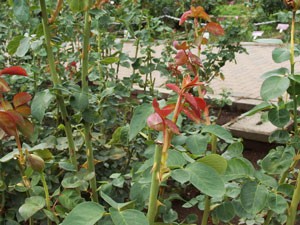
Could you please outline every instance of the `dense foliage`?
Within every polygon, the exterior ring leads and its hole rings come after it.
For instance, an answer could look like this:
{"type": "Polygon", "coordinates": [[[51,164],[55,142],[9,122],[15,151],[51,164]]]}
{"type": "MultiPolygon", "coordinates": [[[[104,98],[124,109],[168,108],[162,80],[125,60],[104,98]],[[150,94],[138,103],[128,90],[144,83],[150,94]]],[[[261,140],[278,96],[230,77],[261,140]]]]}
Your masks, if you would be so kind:
{"type": "Polygon", "coordinates": [[[227,62],[235,60],[235,54],[246,52],[240,43],[249,31],[241,28],[241,20],[212,17],[208,12],[214,12],[216,1],[158,1],[120,0],[113,3],[103,0],[65,1],[27,0],[1,1],[0,44],[0,191],[1,198],[0,222],[8,225],[27,224],[43,224],[84,225],[88,224],[121,225],[200,224],[216,223],[273,224],[296,224],[297,207],[299,203],[299,173],[295,168],[299,158],[298,115],[297,110],[299,95],[298,88],[300,80],[295,72],[295,58],[300,50],[294,43],[295,16],[298,5],[289,3],[292,17],[291,42],[290,49],[280,48],[275,49],[273,55],[275,62],[290,60],[292,68],[281,68],[264,74],[265,80],[260,91],[263,102],[246,114],[250,115],[262,110],[267,111],[269,121],[279,129],[270,136],[270,141],[279,144],[255,167],[244,157],[242,140],[233,137],[229,131],[216,123],[212,110],[218,110],[214,102],[220,107],[231,101],[227,99],[207,102],[206,94],[213,91],[209,86],[211,80],[225,77],[221,69],[227,62]],[[156,72],[168,80],[164,85],[170,92],[165,96],[156,89],[156,72]],[[165,14],[178,17],[179,21],[170,26],[160,17],[165,14]],[[198,213],[179,216],[178,207],[191,208],[198,213]],[[164,45],[163,53],[158,57],[154,49],[158,45],[164,45]],[[133,51],[132,55],[124,51],[128,41],[133,51]],[[285,128],[291,119],[294,125],[291,133],[285,128]],[[127,68],[129,75],[124,77],[121,68],[127,68]]]}

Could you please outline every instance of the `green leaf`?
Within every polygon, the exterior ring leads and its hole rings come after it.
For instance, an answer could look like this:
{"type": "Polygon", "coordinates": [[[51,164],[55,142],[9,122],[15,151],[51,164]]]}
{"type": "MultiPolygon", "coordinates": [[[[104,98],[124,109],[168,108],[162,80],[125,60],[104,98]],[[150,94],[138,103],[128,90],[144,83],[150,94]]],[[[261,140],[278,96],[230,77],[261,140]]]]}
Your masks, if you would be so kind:
{"type": "Polygon", "coordinates": [[[240,142],[235,142],[231,144],[230,144],[226,150],[222,155],[224,158],[228,159],[242,157],[242,154],[244,149],[244,145],[240,142]]]}
{"type": "Polygon", "coordinates": [[[22,22],[27,22],[30,18],[30,12],[29,7],[27,3],[27,0],[13,0],[13,11],[16,18],[19,22],[24,23],[22,22]]]}
{"type": "Polygon", "coordinates": [[[272,57],[274,62],[279,63],[290,60],[290,50],[287,48],[275,48],[272,53],[272,57]]]}
{"type": "Polygon", "coordinates": [[[128,141],[128,137],[129,127],[127,124],[126,126],[118,127],[114,132],[111,139],[108,144],[111,145],[127,145],[128,141]]]}
{"type": "Polygon", "coordinates": [[[45,206],[45,199],[42,197],[38,196],[34,196],[26,199],[24,204],[19,208],[19,212],[22,217],[25,221],[27,220],[36,213],[40,210],[45,206]]]}
{"type": "Polygon", "coordinates": [[[242,178],[252,177],[254,173],[254,168],[252,164],[247,159],[243,158],[232,158],[234,159],[230,159],[227,163],[227,169],[224,175],[226,181],[242,178]]]}
{"type": "Polygon", "coordinates": [[[261,211],[266,206],[268,194],[268,191],[266,187],[262,185],[260,185],[254,181],[249,181],[242,186],[240,197],[241,199],[241,203],[243,207],[246,211],[250,213],[255,214],[261,211]]]}
{"type": "Polygon", "coordinates": [[[89,104],[88,97],[87,93],[81,91],[79,92],[75,92],[72,97],[71,95],[70,102],[70,104],[74,109],[79,111],[82,112],[86,109],[87,109],[89,104]]]}
{"type": "Polygon", "coordinates": [[[290,75],[289,78],[299,84],[300,84],[300,75],[298,74],[293,74],[295,75],[290,75]]]}
{"type": "Polygon", "coordinates": [[[263,102],[257,105],[247,112],[241,115],[244,116],[250,116],[256,114],[256,113],[261,111],[264,110],[269,109],[273,107],[269,102],[263,102]]]}
{"type": "Polygon", "coordinates": [[[223,181],[221,177],[216,171],[215,169],[211,168],[211,167],[199,162],[189,164],[186,168],[186,170],[190,175],[190,182],[199,190],[205,194],[214,197],[220,197],[224,195],[225,193],[225,186],[223,181]]]}
{"type": "Polygon", "coordinates": [[[16,56],[20,57],[24,57],[26,53],[27,53],[30,47],[30,38],[28,37],[23,37],[25,38],[21,39],[18,47],[15,53],[16,56]]]}
{"type": "Polygon", "coordinates": [[[101,60],[100,61],[101,64],[107,65],[119,62],[119,58],[117,57],[107,57],[101,60]]]}
{"type": "Polygon", "coordinates": [[[182,169],[175,169],[177,170],[172,170],[171,173],[171,177],[178,182],[182,184],[183,184],[190,180],[190,175],[186,170],[182,169]]]}
{"type": "Polygon", "coordinates": [[[25,37],[21,35],[17,36],[16,36],[8,43],[7,48],[9,54],[11,55],[15,54],[15,53],[17,50],[20,44],[20,41],[25,37]]]}
{"type": "Polygon", "coordinates": [[[205,164],[213,168],[220,174],[224,174],[226,170],[227,166],[227,160],[221,156],[217,154],[212,154],[205,156],[197,161],[205,164]]]}
{"type": "Polygon", "coordinates": [[[103,206],[97,203],[91,202],[83,202],[75,207],[67,216],[61,224],[62,225],[93,225],[104,216],[105,211],[103,206]]]}
{"type": "Polygon", "coordinates": [[[67,1],[69,5],[69,6],[73,12],[78,12],[87,11],[85,10],[89,9],[89,0],[67,0],[67,1]]]}
{"type": "Polygon", "coordinates": [[[268,140],[270,143],[274,142],[282,144],[284,144],[288,142],[290,138],[289,132],[285,130],[278,130],[274,131],[269,137],[268,140]]]}
{"type": "Polygon", "coordinates": [[[129,209],[124,211],[120,211],[116,209],[112,208],[110,208],[109,211],[114,224],[117,225],[149,225],[148,221],[145,215],[141,212],[133,209],[129,209]]]}
{"type": "Polygon", "coordinates": [[[129,133],[129,141],[131,141],[146,125],[146,121],[149,116],[154,112],[153,108],[151,104],[143,104],[135,108],[132,119],[131,118],[129,133]]]}
{"type": "Polygon", "coordinates": [[[235,215],[235,211],[232,203],[230,202],[223,202],[221,205],[217,206],[217,207],[214,211],[214,212],[219,220],[220,220],[227,223],[228,222],[232,219],[233,219],[235,215]]]}
{"type": "Polygon", "coordinates": [[[73,189],[66,189],[59,195],[58,199],[61,205],[65,208],[69,210],[71,210],[77,206],[78,204],[82,203],[84,199],[80,196],[80,194],[77,190],[73,189]]]}
{"type": "Polygon", "coordinates": [[[290,120],[290,116],[289,111],[285,109],[281,109],[273,108],[268,113],[268,118],[271,123],[276,126],[280,128],[282,128],[286,125],[287,125],[290,120]]]}
{"type": "Polygon", "coordinates": [[[278,214],[282,214],[283,213],[287,210],[288,206],[288,204],[285,198],[282,196],[278,194],[272,193],[270,193],[268,197],[268,205],[271,210],[278,214]]]}
{"type": "Polygon", "coordinates": [[[280,146],[275,149],[272,149],[264,159],[262,160],[261,165],[264,170],[268,173],[273,174],[280,174],[287,170],[290,166],[293,161],[293,159],[295,155],[295,149],[292,147],[288,146],[284,148],[283,146],[280,146]]]}
{"type": "Polygon", "coordinates": [[[289,74],[289,70],[286,68],[282,67],[265,73],[260,77],[264,79],[265,79],[272,76],[288,75],[289,74]]]}
{"type": "Polygon", "coordinates": [[[43,118],[44,118],[46,109],[48,108],[50,104],[55,98],[55,96],[48,91],[47,89],[37,93],[36,94],[33,99],[31,105],[31,112],[32,116],[40,122],[42,122],[43,118]]]}
{"type": "Polygon", "coordinates": [[[95,110],[90,108],[85,109],[82,113],[82,117],[85,122],[92,123],[96,123],[100,121],[100,117],[99,113],[95,110]]]}
{"type": "Polygon", "coordinates": [[[222,139],[228,143],[232,143],[233,142],[233,138],[230,132],[221,126],[217,125],[207,125],[209,126],[205,126],[202,130],[203,133],[209,133],[214,135],[221,139],[222,139]]]}
{"type": "Polygon", "coordinates": [[[104,201],[108,203],[112,208],[119,210],[123,210],[127,208],[132,208],[132,206],[134,202],[134,201],[127,202],[123,203],[119,203],[114,200],[108,195],[106,194],[102,191],[101,190],[100,194],[104,201]]]}
{"type": "Polygon", "coordinates": [[[186,140],[186,144],[187,148],[192,154],[196,155],[200,155],[204,153],[207,149],[207,146],[209,141],[207,136],[204,136],[200,134],[192,134],[194,135],[190,135],[186,140]]]}
{"type": "Polygon", "coordinates": [[[179,168],[183,167],[186,163],[186,161],[182,154],[182,153],[179,152],[175,150],[171,149],[170,148],[168,157],[167,162],[167,166],[172,169],[173,168],[179,168]]]}
{"type": "Polygon", "coordinates": [[[260,94],[263,100],[268,101],[272,99],[276,98],[283,95],[288,88],[290,84],[290,82],[289,78],[285,77],[277,76],[274,76],[267,78],[263,83],[261,87],[260,94]]]}

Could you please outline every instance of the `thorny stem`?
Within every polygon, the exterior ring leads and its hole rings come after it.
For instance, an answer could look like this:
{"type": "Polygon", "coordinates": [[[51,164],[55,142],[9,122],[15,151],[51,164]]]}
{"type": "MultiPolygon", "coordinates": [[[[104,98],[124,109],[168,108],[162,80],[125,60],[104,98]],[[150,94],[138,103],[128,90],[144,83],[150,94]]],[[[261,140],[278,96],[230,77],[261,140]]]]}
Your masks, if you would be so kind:
{"type": "MultiPolygon", "coordinates": [[[[57,73],[55,63],[54,57],[50,41],[51,41],[50,31],[49,27],[48,22],[47,10],[45,0],[40,0],[40,5],[42,13],[42,21],[46,45],[46,49],[49,65],[52,82],[54,86],[55,87],[60,86],[61,82],[57,73]]],[[[68,140],[69,150],[69,154],[70,160],[76,169],[77,169],[77,161],[76,154],[75,145],[72,134],[72,130],[70,122],[69,122],[67,110],[62,96],[61,91],[57,90],[57,101],[65,127],[65,132],[68,140]]]]}
{"type": "MultiPolygon", "coordinates": [[[[152,171],[152,178],[151,182],[149,202],[147,216],[149,223],[149,225],[154,225],[155,220],[157,212],[159,205],[158,195],[160,184],[163,178],[163,176],[167,171],[168,173],[168,168],[166,167],[166,163],[168,155],[168,150],[170,146],[171,141],[173,134],[167,127],[163,132],[163,146],[156,145],[154,157],[154,161],[152,171]]],[[[176,123],[180,111],[180,107],[182,99],[181,95],[178,96],[177,102],[175,107],[174,114],[172,121],[176,123]]]]}
{"type": "Polygon", "coordinates": [[[156,145],[154,157],[154,161],[152,169],[152,177],[151,182],[150,193],[148,209],[147,216],[149,223],[149,225],[154,225],[155,220],[157,212],[158,206],[159,208],[158,193],[161,180],[160,173],[161,162],[162,154],[162,147],[158,145],[156,145]]]}
{"type": "MultiPolygon", "coordinates": [[[[288,212],[287,225],[294,225],[296,220],[297,210],[300,200],[300,173],[298,173],[296,184],[291,202],[288,212]]],[[[294,44],[295,24],[295,20],[296,12],[297,11],[293,10],[292,24],[291,29],[291,33],[290,54],[291,74],[294,75],[294,68],[295,64],[294,57],[294,44]]],[[[294,91],[293,92],[294,112],[294,130],[295,134],[293,135],[297,136],[298,134],[297,113],[297,101],[295,91],[295,82],[293,82],[293,87],[294,91]]]]}
{"type": "MultiPolygon", "coordinates": [[[[84,14],[85,18],[84,27],[83,47],[82,72],[81,76],[82,84],[82,90],[83,94],[88,94],[88,82],[87,78],[88,74],[88,68],[89,48],[90,28],[91,24],[89,12],[88,8],[84,14]]],[[[91,173],[95,173],[94,158],[93,149],[91,139],[91,127],[90,123],[86,122],[84,122],[84,133],[86,148],[86,153],[88,165],[88,171],[91,173]]],[[[93,202],[98,202],[98,197],[97,188],[96,177],[94,174],[94,176],[90,181],[90,185],[92,190],[92,194],[91,198],[93,202]]]]}
{"type": "MultiPolygon", "coordinates": [[[[40,173],[41,181],[43,185],[45,196],[45,198],[47,210],[51,211],[50,200],[48,186],[46,181],[45,176],[43,172],[40,173]]],[[[50,225],[53,223],[51,221],[48,217],[47,219],[47,224],[50,225]]]]}

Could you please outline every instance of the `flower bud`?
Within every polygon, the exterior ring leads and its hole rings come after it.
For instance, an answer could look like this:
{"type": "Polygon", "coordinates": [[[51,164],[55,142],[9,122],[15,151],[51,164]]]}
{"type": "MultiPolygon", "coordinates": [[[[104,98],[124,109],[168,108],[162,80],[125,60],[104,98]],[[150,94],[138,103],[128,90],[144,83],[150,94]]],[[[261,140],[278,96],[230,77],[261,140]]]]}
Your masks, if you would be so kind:
{"type": "Polygon", "coordinates": [[[45,167],[45,163],[43,159],[40,157],[36,155],[32,154],[28,154],[27,156],[27,160],[28,164],[34,171],[41,172],[43,171],[45,167]]]}
{"type": "Polygon", "coordinates": [[[163,129],[163,121],[161,117],[156,113],[154,113],[150,115],[147,120],[147,123],[150,128],[158,131],[162,131],[163,129]]]}

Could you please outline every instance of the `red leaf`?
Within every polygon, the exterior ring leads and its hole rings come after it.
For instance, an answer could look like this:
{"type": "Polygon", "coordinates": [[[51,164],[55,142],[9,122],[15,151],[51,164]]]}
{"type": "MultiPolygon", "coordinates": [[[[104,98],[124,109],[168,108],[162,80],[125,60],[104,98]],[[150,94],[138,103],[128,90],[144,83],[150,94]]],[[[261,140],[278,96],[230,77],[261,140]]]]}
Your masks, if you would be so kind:
{"type": "Polygon", "coordinates": [[[200,58],[199,57],[195,55],[190,52],[189,53],[188,55],[192,63],[201,67],[202,67],[202,63],[200,58]]]}
{"type": "Polygon", "coordinates": [[[188,59],[188,58],[184,50],[179,50],[176,55],[175,58],[175,63],[180,66],[181,65],[183,65],[187,63],[188,59]]]}
{"type": "Polygon", "coordinates": [[[22,115],[23,117],[27,117],[31,115],[31,108],[27,105],[20,105],[22,106],[17,106],[19,107],[15,108],[15,111],[22,115]]]}
{"type": "Polygon", "coordinates": [[[10,66],[12,67],[4,68],[4,69],[0,71],[0,75],[8,74],[9,75],[13,75],[28,76],[27,72],[26,71],[26,70],[19,66],[10,66]]]}
{"type": "Polygon", "coordinates": [[[189,47],[185,41],[180,44],[179,43],[178,41],[174,41],[173,43],[173,47],[174,45],[175,49],[180,50],[187,50],[189,47]]]}
{"type": "Polygon", "coordinates": [[[32,96],[26,92],[19,92],[21,93],[16,93],[18,94],[14,95],[13,100],[14,107],[17,107],[24,104],[28,103],[32,98],[32,96]]]}
{"type": "Polygon", "coordinates": [[[172,132],[176,134],[180,134],[180,133],[179,129],[175,123],[168,119],[165,119],[165,124],[169,127],[172,132]]]}
{"type": "Polygon", "coordinates": [[[13,110],[13,108],[10,102],[6,101],[2,101],[0,105],[0,108],[6,111],[7,110],[13,110]]]}
{"type": "Polygon", "coordinates": [[[166,88],[167,87],[172,90],[178,94],[180,93],[180,88],[176,85],[171,83],[167,83],[169,84],[166,84],[166,88]]]}
{"type": "Polygon", "coordinates": [[[221,36],[225,34],[224,30],[220,24],[213,22],[209,22],[211,23],[208,23],[205,27],[206,30],[210,33],[217,36],[221,36]]]}
{"type": "Polygon", "coordinates": [[[175,104],[170,104],[166,106],[161,109],[161,111],[163,118],[167,117],[169,114],[173,112],[176,106],[175,104]]]}
{"type": "Polygon", "coordinates": [[[8,84],[4,79],[0,78],[0,92],[6,92],[10,91],[10,88],[8,84]]]}
{"type": "Polygon", "coordinates": [[[179,25],[182,25],[188,18],[191,14],[191,10],[184,12],[180,19],[179,25]]]}
{"type": "Polygon", "coordinates": [[[174,110],[175,106],[172,104],[166,106],[162,109],[159,108],[159,105],[156,99],[153,99],[153,100],[152,104],[155,111],[162,119],[166,117],[174,110]]]}
{"type": "Polygon", "coordinates": [[[0,112],[0,127],[4,132],[10,136],[15,136],[17,135],[17,131],[16,124],[14,120],[7,112],[1,111],[0,112]]]}
{"type": "Polygon", "coordinates": [[[191,12],[189,16],[189,17],[200,18],[204,19],[205,20],[210,21],[210,19],[209,15],[205,12],[204,8],[200,6],[196,7],[196,8],[192,6],[191,8],[191,12]]]}
{"type": "Polygon", "coordinates": [[[206,106],[206,103],[204,99],[199,97],[195,97],[195,100],[196,98],[198,108],[202,110],[205,110],[206,106]]]}
{"type": "Polygon", "coordinates": [[[201,118],[197,115],[196,115],[194,111],[186,107],[184,107],[183,106],[182,111],[186,116],[192,120],[197,123],[200,123],[201,122],[201,118]]]}

